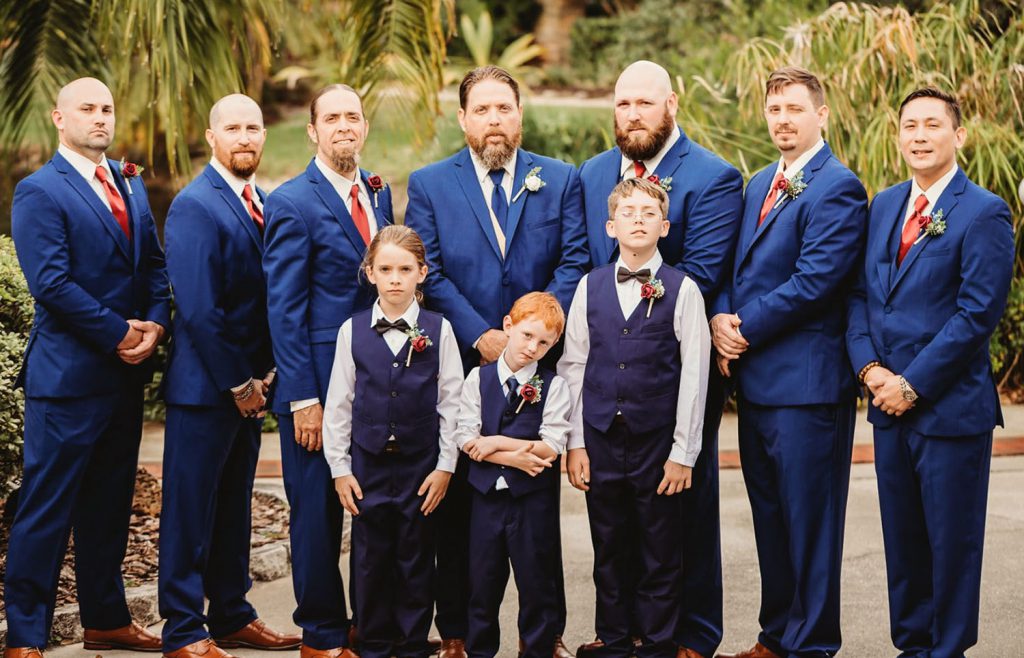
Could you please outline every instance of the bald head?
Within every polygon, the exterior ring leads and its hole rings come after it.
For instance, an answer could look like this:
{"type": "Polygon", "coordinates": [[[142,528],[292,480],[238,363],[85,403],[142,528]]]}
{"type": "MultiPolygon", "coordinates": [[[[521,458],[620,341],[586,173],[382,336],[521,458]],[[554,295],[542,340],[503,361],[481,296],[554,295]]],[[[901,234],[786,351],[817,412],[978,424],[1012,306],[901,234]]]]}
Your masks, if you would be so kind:
{"type": "Polygon", "coordinates": [[[102,100],[113,106],[113,99],[109,88],[101,81],[92,77],[83,77],[70,82],[60,89],[57,96],[56,105],[57,110],[65,110],[76,105],[83,99],[102,100]]]}
{"type": "Polygon", "coordinates": [[[59,91],[55,108],[51,114],[51,118],[58,131],[60,142],[67,147],[97,163],[101,161],[104,153],[111,143],[113,138],[115,123],[113,98],[109,88],[102,82],[92,77],[84,77],[70,82],[59,91]]]}
{"type": "Polygon", "coordinates": [[[649,94],[657,95],[661,100],[673,93],[670,77],[666,69],[656,63],[645,60],[639,60],[626,67],[617,80],[614,96],[619,97],[620,91],[632,93],[644,89],[649,94]]]}
{"type": "Polygon", "coordinates": [[[262,112],[258,104],[251,98],[243,94],[230,94],[220,99],[212,106],[209,116],[209,127],[216,130],[225,119],[242,115],[247,117],[258,116],[262,127],[262,112]]]}

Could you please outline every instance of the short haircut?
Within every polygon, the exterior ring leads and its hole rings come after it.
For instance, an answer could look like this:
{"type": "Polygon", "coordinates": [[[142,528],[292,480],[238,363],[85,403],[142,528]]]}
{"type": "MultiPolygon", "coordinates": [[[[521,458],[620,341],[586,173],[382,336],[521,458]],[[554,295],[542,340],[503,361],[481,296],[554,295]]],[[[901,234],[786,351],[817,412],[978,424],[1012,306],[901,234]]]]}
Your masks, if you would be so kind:
{"type": "Polygon", "coordinates": [[[618,206],[621,200],[630,196],[638,191],[649,196],[657,201],[661,210],[663,219],[667,219],[668,215],[669,202],[668,195],[661,185],[645,178],[636,177],[624,179],[614,187],[608,198],[608,219],[613,219],[618,206]]]}
{"type": "Polygon", "coordinates": [[[362,107],[362,99],[360,95],[355,89],[348,85],[340,83],[335,83],[324,87],[317,92],[312,99],[310,105],[310,123],[315,125],[317,117],[317,105],[321,97],[333,91],[341,90],[348,91],[356,95],[360,102],[360,107],[362,107]]]}
{"type": "Polygon", "coordinates": [[[518,106],[520,102],[520,89],[518,84],[509,72],[499,66],[487,65],[470,70],[462,80],[459,87],[459,94],[460,108],[465,110],[470,90],[479,82],[489,79],[507,84],[513,92],[518,106]]]}
{"type": "Polygon", "coordinates": [[[773,71],[766,82],[765,100],[769,94],[781,92],[788,85],[799,84],[805,86],[808,90],[812,101],[817,109],[825,104],[825,95],[821,82],[813,73],[801,67],[793,66],[788,66],[773,71]]]}
{"type": "Polygon", "coordinates": [[[517,299],[509,313],[510,318],[513,325],[528,319],[539,319],[548,330],[555,331],[560,337],[565,327],[565,315],[560,303],[553,294],[545,292],[531,292],[517,299]]]}
{"type": "Polygon", "coordinates": [[[956,97],[935,87],[927,86],[916,90],[909,94],[901,103],[899,109],[899,117],[901,118],[905,106],[912,101],[921,98],[934,98],[944,102],[948,113],[953,123],[953,128],[956,129],[960,127],[962,123],[962,112],[961,107],[956,97]]]}

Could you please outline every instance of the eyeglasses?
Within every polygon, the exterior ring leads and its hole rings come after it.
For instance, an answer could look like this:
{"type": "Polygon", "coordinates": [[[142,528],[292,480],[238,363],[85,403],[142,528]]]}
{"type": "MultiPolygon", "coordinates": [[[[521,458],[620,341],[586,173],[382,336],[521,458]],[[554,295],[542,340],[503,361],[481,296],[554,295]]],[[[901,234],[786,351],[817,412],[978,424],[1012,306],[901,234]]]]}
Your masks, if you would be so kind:
{"type": "Polygon", "coordinates": [[[652,211],[644,211],[640,212],[629,210],[623,210],[615,214],[617,219],[621,219],[627,221],[632,221],[638,219],[644,222],[650,223],[651,222],[660,221],[664,218],[660,213],[652,211]]]}

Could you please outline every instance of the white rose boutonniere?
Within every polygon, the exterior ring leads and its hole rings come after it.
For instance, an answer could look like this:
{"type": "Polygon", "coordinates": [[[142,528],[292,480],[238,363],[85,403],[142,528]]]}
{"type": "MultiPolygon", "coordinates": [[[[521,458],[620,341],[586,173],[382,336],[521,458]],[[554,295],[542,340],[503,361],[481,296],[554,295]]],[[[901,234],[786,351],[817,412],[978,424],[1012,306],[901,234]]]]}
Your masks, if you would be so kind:
{"type": "Polygon", "coordinates": [[[514,203],[524,191],[532,192],[536,192],[546,185],[546,182],[538,175],[542,168],[538,166],[529,171],[525,177],[522,186],[513,197],[512,203],[514,203]]]}

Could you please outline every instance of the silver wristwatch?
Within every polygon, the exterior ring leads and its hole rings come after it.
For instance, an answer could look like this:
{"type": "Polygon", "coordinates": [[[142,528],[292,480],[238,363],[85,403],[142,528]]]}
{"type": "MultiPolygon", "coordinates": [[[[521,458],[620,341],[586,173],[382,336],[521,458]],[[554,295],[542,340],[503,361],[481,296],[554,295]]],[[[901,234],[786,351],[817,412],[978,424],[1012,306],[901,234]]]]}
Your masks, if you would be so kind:
{"type": "Polygon", "coordinates": [[[903,376],[900,376],[898,381],[901,394],[904,400],[912,403],[916,401],[919,396],[909,384],[903,376]]]}

